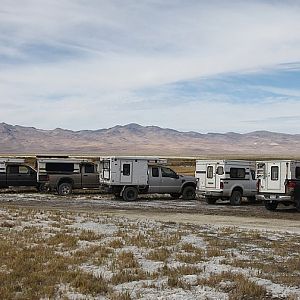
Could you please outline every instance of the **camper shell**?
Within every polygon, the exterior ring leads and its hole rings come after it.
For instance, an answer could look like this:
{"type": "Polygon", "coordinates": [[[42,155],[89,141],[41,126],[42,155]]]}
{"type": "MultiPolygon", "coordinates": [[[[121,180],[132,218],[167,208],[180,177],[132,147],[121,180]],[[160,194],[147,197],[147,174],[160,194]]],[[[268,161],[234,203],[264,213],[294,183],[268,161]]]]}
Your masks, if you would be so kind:
{"type": "Polygon", "coordinates": [[[256,198],[255,197],[257,193],[257,181],[255,177],[255,162],[243,160],[196,160],[196,167],[195,176],[197,179],[197,195],[204,196],[208,204],[214,204],[218,199],[225,200],[230,200],[231,205],[241,205],[242,197],[246,197],[250,202],[254,202],[256,198]]]}
{"type": "Polygon", "coordinates": [[[110,192],[114,193],[117,198],[122,198],[128,201],[136,200],[139,194],[155,193],[162,194],[169,193],[173,198],[178,198],[181,196],[185,199],[195,199],[195,194],[196,182],[195,177],[179,175],[171,169],[167,167],[167,160],[155,157],[120,157],[115,156],[111,157],[104,157],[100,159],[100,183],[102,187],[107,188],[110,192]]]}
{"type": "Polygon", "coordinates": [[[300,211],[300,202],[299,198],[300,184],[300,161],[294,160],[267,160],[265,161],[258,161],[257,164],[258,192],[258,199],[264,201],[265,207],[269,210],[276,210],[279,203],[286,205],[294,205],[300,211]]]}
{"type": "Polygon", "coordinates": [[[99,180],[98,165],[88,160],[83,159],[65,158],[37,158],[36,164],[37,168],[38,181],[43,190],[48,190],[57,191],[61,195],[68,195],[72,193],[73,189],[83,189],[85,188],[92,189],[96,188],[99,189],[99,180]]]}
{"type": "Polygon", "coordinates": [[[33,187],[38,187],[37,174],[35,170],[30,166],[26,164],[24,159],[12,158],[0,158],[0,188],[6,188],[11,186],[16,187],[22,186],[33,187]]]}

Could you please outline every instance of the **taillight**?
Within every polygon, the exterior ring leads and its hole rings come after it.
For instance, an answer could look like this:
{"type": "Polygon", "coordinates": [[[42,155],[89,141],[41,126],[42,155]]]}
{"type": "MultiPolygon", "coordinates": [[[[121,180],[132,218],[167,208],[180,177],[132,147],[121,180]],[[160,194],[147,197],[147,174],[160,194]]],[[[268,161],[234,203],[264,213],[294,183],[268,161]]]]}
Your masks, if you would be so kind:
{"type": "Polygon", "coordinates": [[[258,179],[256,185],[257,192],[259,192],[260,186],[260,179],[258,179]]]}
{"type": "Polygon", "coordinates": [[[220,185],[220,189],[223,189],[224,188],[224,184],[221,180],[220,185]]]}
{"type": "Polygon", "coordinates": [[[296,182],[294,181],[287,181],[286,184],[286,193],[289,194],[293,193],[296,186],[296,182]]]}
{"type": "Polygon", "coordinates": [[[49,176],[47,175],[39,175],[39,181],[48,181],[49,180],[49,176]]]}

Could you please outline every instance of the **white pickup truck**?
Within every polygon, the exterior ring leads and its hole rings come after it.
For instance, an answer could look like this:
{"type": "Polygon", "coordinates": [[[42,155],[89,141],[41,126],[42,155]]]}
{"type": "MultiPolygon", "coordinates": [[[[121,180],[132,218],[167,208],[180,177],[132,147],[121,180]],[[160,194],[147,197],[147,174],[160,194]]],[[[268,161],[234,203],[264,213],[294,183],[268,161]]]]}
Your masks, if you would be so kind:
{"type": "Polygon", "coordinates": [[[121,198],[126,201],[132,201],[136,200],[139,194],[148,194],[152,193],[165,194],[170,194],[173,198],[177,198],[181,197],[186,200],[190,200],[195,199],[196,179],[192,176],[184,176],[178,174],[166,166],[166,161],[158,158],[136,157],[109,157],[100,159],[100,182],[101,186],[108,188],[116,197],[121,198]]]}
{"type": "Polygon", "coordinates": [[[197,194],[204,196],[208,204],[214,204],[218,199],[225,200],[230,200],[231,205],[240,205],[243,197],[247,197],[248,201],[253,202],[256,200],[257,190],[257,182],[255,174],[255,162],[239,160],[196,160],[196,170],[195,174],[197,179],[197,194]]]}

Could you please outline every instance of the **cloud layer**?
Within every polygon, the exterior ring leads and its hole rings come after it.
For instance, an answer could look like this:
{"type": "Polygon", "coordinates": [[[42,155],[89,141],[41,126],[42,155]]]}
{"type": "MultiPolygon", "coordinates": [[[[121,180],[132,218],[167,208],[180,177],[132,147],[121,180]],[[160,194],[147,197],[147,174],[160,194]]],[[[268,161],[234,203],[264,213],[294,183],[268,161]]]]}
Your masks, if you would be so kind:
{"type": "Polygon", "coordinates": [[[48,128],[63,127],[72,129],[99,128],[134,122],[146,125],[152,124],[184,130],[211,131],[236,131],[241,132],[263,129],[299,133],[300,127],[295,120],[295,111],[300,109],[299,85],[290,86],[290,82],[299,82],[300,76],[300,6],[298,1],[231,1],[230,4],[223,1],[141,1],[117,1],[47,0],[42,1],[34,0],[0,0],[0,120],[10,123],[48,128]],[[283,78],[283,82],[278,82],[277,77],[283,78]]]}

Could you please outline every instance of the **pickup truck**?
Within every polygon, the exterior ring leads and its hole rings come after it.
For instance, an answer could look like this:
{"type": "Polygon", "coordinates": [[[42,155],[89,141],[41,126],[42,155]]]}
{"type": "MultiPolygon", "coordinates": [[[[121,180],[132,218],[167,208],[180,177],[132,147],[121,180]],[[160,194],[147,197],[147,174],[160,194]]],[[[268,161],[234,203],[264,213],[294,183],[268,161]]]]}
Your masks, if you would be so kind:
{"type": "Polygon", "coordinates": [[[12,163],[8,164],[3,164],[0,171],[0,188],[6,188],[11,186],[16,187],[22,186],[33,187],[38,187],[37,177],[37,173],[34,169],[29,166],[22,164],[15,163],[12,163]]]}
{"type": "Polygon", "coordinates": [[[181,197],[186,200],[195,199],[196,178],[192,176],[184,176],[178,174],[168,167],[159,158],[131,157],[109,157],[109,158],[100,158],[100,182],[101,186],[108,188],[117,198],[121,198],[126,201],[132,201],[136,200],[139,194],[170,194],[172,198],[177,198],[181,197]]]}
{"type": "Polygon", "coordinates": [[[40,185],[44,187],[44,190],[57,191],[59,195],[65,196],[71,194],[74,189],[99,189],[99,174],[97,170],[97,165],[92,162],[74,159],[37,159],[38,181],[40,185]]]}

